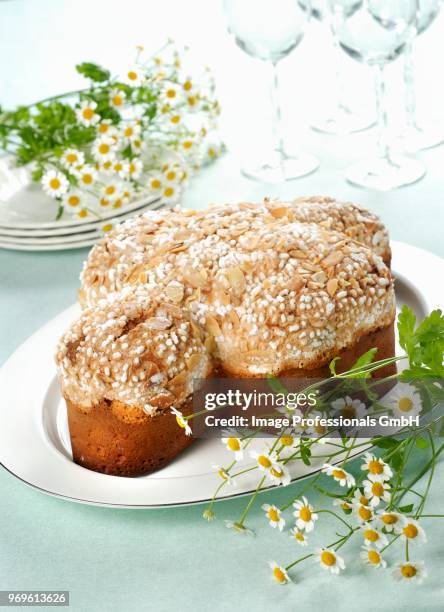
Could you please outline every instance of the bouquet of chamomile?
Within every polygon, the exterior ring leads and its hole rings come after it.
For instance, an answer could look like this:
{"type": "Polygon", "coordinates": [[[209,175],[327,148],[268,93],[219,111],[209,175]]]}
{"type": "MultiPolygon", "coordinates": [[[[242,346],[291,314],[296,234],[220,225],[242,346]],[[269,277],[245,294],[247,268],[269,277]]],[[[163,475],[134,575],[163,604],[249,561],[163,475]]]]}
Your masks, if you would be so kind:
{"type": "Polygon", "coordinates": [[[219,105],[215,95],[214,81],[208,69],[194,78],[183,69],[183,57],[186,51],[180,52],[170,41],[154,56],[144,57],[144,48],[138,47],[134,63],[123,75],[113,76],[109,70],[94,63],[80,63],[75,69],[90,82],[85,89],[65,93],[10,111],[0,109],[0,147],[11,154],[16,165],[29,167],[33,181],[40,183],[44,191],[55,200],[55,218],[70,216],[80,219],[99,217],[104,210],[116,209],[118,215],[130,202],[156,200],[163,204],[177,202],[190,174],[219,155],[223,148],[216,131],[219,105]]]}

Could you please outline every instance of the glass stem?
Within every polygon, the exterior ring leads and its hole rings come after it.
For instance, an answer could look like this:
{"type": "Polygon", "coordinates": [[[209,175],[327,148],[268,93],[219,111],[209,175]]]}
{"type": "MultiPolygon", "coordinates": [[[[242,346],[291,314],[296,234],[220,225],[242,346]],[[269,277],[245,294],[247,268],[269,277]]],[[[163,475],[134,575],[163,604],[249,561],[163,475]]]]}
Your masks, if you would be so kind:
{"type": "Polygon", "coordinates": [[[272,111],[272,127],[273,147],[273,151],[278,155],[281,160],[285,157],[283,136],[282,131],[282,116],[279,98],[279,80],[278,75],[277,62],[271,62],[271,77],[270,88],[272,111]]]}
{"type": "Polygon", "coordinates": [[[405,103],[405,109],[408,129],[416,129],[416,105],[415,82],[412,40],[406,44],[404,52],[404,71],[405,103]]]}
{"type": "Polygon", "coordinates": [[[330,27],[333,47],[333,53],[335,68],[336,103],[337,108],[340,113],[350,114],[351,112],[346,102],[346,89],[341,66],[342,58],[342,53],[338,38],[334,32],[332,27],[330,27]]]}
{"type": "Polygon", "coordinates": [[[384,66],[380,64],[376,64],[374,67],[375,79],[375,90],[378,133],[378,153],[380,158],[386,160],[391,163],[390,154],[390,150],[388,142],[388,118],[386,106],[385,76],[384,71],[384,66]]]}

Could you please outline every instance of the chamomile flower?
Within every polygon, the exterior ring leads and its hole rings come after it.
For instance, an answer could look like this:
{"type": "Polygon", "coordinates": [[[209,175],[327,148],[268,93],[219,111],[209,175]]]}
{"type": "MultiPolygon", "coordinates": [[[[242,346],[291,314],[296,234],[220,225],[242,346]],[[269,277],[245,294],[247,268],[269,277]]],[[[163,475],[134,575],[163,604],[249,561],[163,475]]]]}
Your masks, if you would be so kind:
{"type": "Polygon", "coordinates": [[[308,539],[305,533],[296,527],[293,527],[290,531],[290,535],[291,539],[295,540],[299,545],[303,546],[307,546],[308,544],[308,539]]]}
{"type": "Polygon", "coordinates": [[[388,544],[388,540],[386,536],[371,525],[366,525],[361,528],[361,532],[364,539],[364,543],[368,546],[372,545],[378,548],[382,548],[388,544]]]}
{"type": "Polygon", "coordinates": [[[271,480],[273,484],[280,485],[280,484],[286,486],[291,483],[291,478],[290,473],[288,469],[285,465],[277,463],[273,463],[273,464],[268,473],[268,476],[271,480]]]}
{"type": "Polygon", "coordinates": [[[120,186],[116,183],[110,182],[103,186],[101,191],[104,197],[111,201],[118,197],[120,193],[120,186]]]}
{"type": "Polygon", "coordinates": [[[61,160],[62,165],[68,170],[70,170],[75,167],[84,164],[84,154],[76,149],[71,148],[67,149],[62,153],[61,160]]]}
{"type": "Polygon", "coordinates": [[[46,194],[54,198],[60,198],[68,191],[69,183],[65,175],[61,172],[54,170],[48,170],[43,176],[41,181],[42,187],[46,194]]]}
{"type": "Polygon", "coordinates": [[[118,226],[119,221],[115,219],[110,219],[112,220],[107,220],[100,228],[102,232],[104,235],[112,231],[117,224],[118,226]]]}
{"type": "Polygon", "coordinates": [[[259,453],[255,451],[250,451],[250,457],[256,460],[259,470],[266,472],[269,472],[272,467],[274,462],[272,456],[266,451],[259,453]]]}
{"type": "Polygon", "coordinates": [[[345,396],[337,399],[331,403],[332,407],[335,411],[335,416],[342,416],[344,419],[359,418],[363,417],[365,414],[365,404],[358,399],[353,399],[349,396],[345,396]]]}
{"type": "Polygon", "coordinates": [[[136,139],[139,139],[141,131],[141,124],[137,121],[130,122],[122,129],[121,134],[123,141],[127,143],[130,143],[136,139]]]}
{"type": "Polygon", "coordinates": [[[358,521],[362,523],[366,523],[374,519],[374,513],[373,508],[362,504],[358,502],[354,501],[352,505],[352,512],[355,517],[358,521]]]}
{"type": "Polygon", "coordinates": [[[366,452],[364,456],[364,462],[360,469],[368,471],[372,475],[379,476],[383,480],[389,480],[393,475],[391,468],[382,459],[378,458],[374,455],[372,453],[366,452]]]}
{"type": "Polygon", "coordinates": [[[182,412],[181,412],[173,407],[171,409],[171,413],[176,416],[176,420],[178,424],[181,428],[185,429],[185,434],[188,436],[192,434],[192,430],[190,426],[188,424],[186,417],[183,416],[182,412]]]}
{"type": "Polygon", "coordinates": [[[349,514],[351,511],[353,506],[351,502],[346,500],[342,498],[337,498],[333,500],[333,506],[340,507],[345,513],[349,514]]]}
{"type": "Polygon", "coordinates": [[[133,87],[138,87],[142,85],[145,79],[142,71],[137,67],[130,67],[124,76],[124,82],[133,87]]]}
{"type": "Polygon", "coordinates": [[[125,172],[124,167],[125,163],[123,160],[119,159],[114,159],[111,164],[111,168],[112,172],[117,174],[122,177],[125,177],[125,172]]]}
{"type": "Polygon", "coordinates": [[[287,573],[286,569],[280,566],[274,561],[269,561],[269,565],[272,571],[274,580],[280,584],[286,584],[291,581],[291,580],[287,573]]]}
{"type": "Polygon", "coordinates": [[[315,550],[317,556],[321,566],[329,571],[334,574],[339,574],[340,570],[345,570],[345,565],[344,561],[335,551],[325,548],[315,550]]]}
{"type": "Polygon", "coordinates": [[[183,90],[186,94],[190,95],[194,88],[194,85],[191,79],[192,78],[188,78],[183,82],[182,87],[183,90]]]}
{"type": "Polygon", "coordinates": [[[177,198],[178,193],[174,186],[171,185],[167,185],[162,191],[162,201],[166,202],[173,201],[177,198]]]}
{"type": "Polygon", "coordinates": [[[151,176],[148,183],[151,189],[157,191],[161,189],[163,184],[162,181],[163,177],[161,175],[157,174],[158,175],[151,176]]]}
{"type": "Polygon", "coordinates": [[[216,464],[212,464],[212,468],[215,469],[218,474],[221,478],[223,480],[228,484],[231,485],[236,486],[235,482],[231,477],[225,468],[221,466],[216,464]]]}
{"type": "Polygon", "coordinates": [[[78,171],[78,176],[80,184],[85,187],[89,187],[95,183],[97,176],[97,172],[94,167],[84,164],[78,171]]]}
{"type": "Polygon", "coordinates": [[[194,151],[196,147],[196,143],[194,139],[190,137],[187,137],[180,142],[180,148],[181,152],[185,154],[189,154],[194,153],[194,151]]]}
{"type": "Polygon", "coordinates": [[[386,502],[390,501],[390,485],[385,481],[381,480],[379,476],[369,475],[367,480],[363,480],[364,493],[365,497],[369,499],[370,507],[375,507],[380,504],[381,500],[386,502]]]}
{"type": "Polygon", "coordinates": [[[65,194],[64,199],[64,205],[71,208],[76,208],[82,205],[84,197],[81,191],[77,190],[70,190],[65,194]]]}
{"type": "Polygon", "coordinates": [[[174,105],[182,102],[183,98],[182,92],[176,84],[172,83],[168,83],[167,87],[162,93],[161,97],[165,100],[168,105],[174,105]]]}
{"type": "Polygon", "coordinates": [[[232,529],[238,533],[240,533],[246,535],[253,535],[254,532],[250,529],[246,528],[243,524],[240,523],[235,521],[225,520],[225,526],[230,529],[232,529]]]}
{"type": "Polygon", "coordinates": [[[141,160],[137,158],[134,158],[124,164],[123,169],[123,176],[130,179],[135,179],[139,178],[142,173],[143,168],[143,164],[141,160]]]}
{"type": "Polygon", "coordinates": [[[370,546],[362,546],[362,551],[360,554],[361,559],[367,564],[368,564],[375,568],[380,568],[378,567],[387,568],[387,563],[382,557],[380,552],[374,548],[370,546]]]}
{"type": "Polygon", "coordinates": [[[420,414],[422,407],[421,399],[416,389],[414,389],[411,385],[404,383],[398,383],[391,393],[387,400],[387,404],[392,408],[394,416],[398,417],[405,416],[409,416],[414,417],[420,414]]]}
{"type": "Polygon", "coordinates": [[[285,520],[282,516],[281,511],[275,505],[263,504],[261,507],[264,512],[269,523],[271,527],[275,528],[277,527],[279,531],[282,531],[285,525],[285,520]]]}
{"type": "Polygon", "coordinates": [[[106,135],[110,137],[115,136],[117,133],[117,128],[113,125],[112,124],[111,120],[107,119],[105,119],[100,122],[97,126],[96,130],[99,135],[106,135]]]}
{"type": "Polygon", "coordinates": [[[119,110],[123,108],[125,104],[125,102],[126,94],[122,91],[117,89],[110,91],[110,103],[115,109],[119,110]]]}
{"type": "Polygon", "coordinates": [[[295,507],[295,512],[293,513],[296,519],[296,526],[300,529],[309,532],[313,530],[315,521],[318,520],[318,514],[314,513],[313,508],[305,497],[302,497],[301,500],[296,500],[293,504],[294,509],[295,507]]]}
{"type": "Polygon", "coordinates": [[[423,561],[416,562],[410,561],[405,561],[407,562],[397,564],[392,572],[392,576],[398,581],[410,581],[415,582],[420,585],[427,576],[427,572],[423,561]]]}
{"type": "Polygon", "coordinates": [[[90,211],[89,210],[85,208],[81,208],[80,210],[76,210],[75,217],[79,219],[83,220],[92,216],[90,211]]]}
{"type": "Polygon", "coordinates": [[[179,181],[179,175],[178,171],[174,168],[172,167],[168,167],[164,172],[164,176],[167,182],[170,183],[175,183],[179,181]]]}
{"type": "Polygon", "coordinates": [[[100,136],[93,144],[92,149],[92,153],[95,159],[100,163],[108,161],[112,161],[115,157],[115,142],[113,138],[106,136],[100,136]]]}
{"type": "Polygon", "coordinates": [[[393,532],[396,534],[401,534],[404,526],[406,525],[406,517],[400,513],[384,510],[382,510],[377,513],[376,518],[377,523],[382,527],[384,527],[387,532],[393,532]]]}
{"type": "Polygon", "coordinates": [[[227,450],[233,452],[236,460],[242,460],[244,455],[242,449],[241,440],[237,437],[230,436],[228,437],[221,438],[221,442],[226,446],[227,450]]]}
{"type": "Polygon", "coordinates": [[[208,508],[203,512],[202,517],[209,522],[213,520],[214,520],[215,516],[214,512],[209,508],[208,508]]]}
{"type": "Polygon", "coordinates": [[[402,528],[401,537],[409,542],[409,544],[414,543],[426,543],[427,539],[424,531],[417,521],[411,518],[406,518],[406,521],[402,528]]]}
{"type": "Polygon", "coordinates": [[[87,127],[93,126],[97,124],[100,120],[100,115],[95,112],[97,105],[95,101],[89,100],[85,100],[81,102],[80,107],[76,111],[76,115],[79,122],[83,125],[87,127]]]}
{"type": "Polygon", "coordinates": [[[328,475],[333,477],[340,485],[340,486],[344,486],[351,487],[355,485],[355,480],[353,476],[341,468],[340,467],[336,467],[330,464],[323,464],[322,472],[328,475]]]}

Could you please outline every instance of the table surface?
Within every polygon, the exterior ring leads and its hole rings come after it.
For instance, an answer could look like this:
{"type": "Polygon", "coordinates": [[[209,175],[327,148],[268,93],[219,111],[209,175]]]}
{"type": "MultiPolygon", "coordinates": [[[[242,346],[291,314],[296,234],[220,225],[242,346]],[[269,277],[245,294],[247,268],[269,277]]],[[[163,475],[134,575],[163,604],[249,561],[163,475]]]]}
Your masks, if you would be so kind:
{"type": "MultiPolygon", "coordinates": [[[[0,589],[62,589],[71,591],[71,606],[75,611],[204,610],[303,610],[319,610],[328,597],[331,610],[365,611],[442,610],[444,595],[442,583],[442,522],[424,519],[429,541],[416,555],[427,562],[429,576],[422,586],[397,585],[388,573],[363,569],[346,550],[344,557],[351,562],[346,574],[336,579],[311,563],[303,564],[295,574],[295,583],[284,589],[272,582],[267,564],[269,558],[288,563],[302,551],[286,535],[267,528],[258,503],[248,522],[258,535],[251,537],[238,536],[225,528],[222,519],[237,519],[246,501],[241,498],[217,503],[217,520],[209,525],[201,518],[202,506],[155,510],[118,510],[84,506],[55,499],[29,488],[7,472],[0,469],[0,589]]],[[[444,146],[419,155],[428,166],[427,178],[413,186],[389,193],[377,193],[356,189],[343,180],[344,167],[373,145],[375,135],[373,130],[347,138],[328,137],[304,130],[303,145],[320,156],[321,169],[312,175],[284,185],[265,185],[247,180],[240,175],[237,153],[248,134],[256,134],[258,127],[248,120],[241,131],[238,123],[223,118],[231,152],[193,179],[183,200],[183,205],[198,208],[212,202],[320,193],[359,202],[380,214],[394,239],[405,241],[444,257],[443,223],[444,217],[443,188],[444,146]]],[[[0,364],[34,331],[76,300],[79,272],[88,249],[51,253],[28,253],[0,250],[0,364]]],[[[25,66],[25,50],[19,48],[17,32],[32,33],[42,41],[37,59],[26,60],[26,69],[36,89],[43,87],[36,67],[42,71],[42,56],[49,60],[48,31],[70,3],[45,1],[31,3],[18,3],[2,2],[0,16],[10,19],[0,38],[0,52],[14,51],[16,59],[3,69],[10,80],[14,68],[25,66]],[[40,17],[43,9],[51,16],[50,22],[40,17]]],[[[442,512],[444,477],[440,463],[426,509],[442,512]]],[[[300,483],[262,495],[259,501],[279,504],[298,494],[300,483]]],[[[23,81],[10,81],[12,89],[4,88],[10,103],[30,99],[29,88],[23,81]]],[[[323,545],[335,527],[327,520],[321,520],[312,539],[323,545]]],[[[212,53],[217,75],[226,87],[229,80],[225,62],[212,53]]],[[[235,57],[244,68],[242,55],[232,50],[230,43],[220,38],[225,57],[235,57]]],[[[173,4],[179,12],[170,18],[171,29],[180,31],[181,4],[168,2],[165,6],[173,4]]],[[[206,19],[211,22],[210,3],[196,2],[206,19]]],[[[211,29],[195,39],[197,46],[205,44],[214,33],[211,29]]],[[[116,2],[107,5],[112,24],[117,20],[116,2]]],[[[226,105],[234,114],[236,100],[224,93],[226,105]]],[[[57,44],[68,46],[73,27],[67,33],[68,43],[58,34],[57,44]]],[[[46,66],[54,74],[56,58],[46,66]]],[[[310,501],[316,506],[321,500],[313,494],[310,501]]],[[[387,560],[396,561],[394,551],[387,560]]],[[[435,102],[443,91],[438,87],[435,102]]],[[[134,1],[124,3],[133,9],[134,1]]]]}

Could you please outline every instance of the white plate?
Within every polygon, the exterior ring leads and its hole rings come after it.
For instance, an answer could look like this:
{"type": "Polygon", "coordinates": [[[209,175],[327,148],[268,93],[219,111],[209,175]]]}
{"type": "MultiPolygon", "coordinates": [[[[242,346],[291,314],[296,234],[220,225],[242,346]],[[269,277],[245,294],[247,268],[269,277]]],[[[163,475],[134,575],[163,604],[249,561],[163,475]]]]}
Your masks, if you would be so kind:
{"type": "MultiPolygon", "coordinates": [[[[46,195],[38,184],[31,181],[29,171],[25,168],[16,168],[11,166],[11,158],[4,157],[0,159],[0,229],[52,229],[66,227],[82,226],[91,222],[88,218],[84,220],[69,217],[54,221],[57,211],[57,204],[55,200],[46,195]]],[[[132,202],[126,206],[123,212],[129,212],[149,203],[158,201],[158,197],[146,196],[132,202]]],[[[103,220],[116,216],[114,211],[107,211],[103,213],[103,220]]]]}
{"type": "MultiPolygon", "coordinates": [[[[56,378],[53,356],[55,343],[78,312],[78,306],[74,306],[61,314],[29,338],[12,356],[0,371],[0,392],[3,408],[0,412],[0,461],[6,469],[24,482],[46,493],[74,501],[97,505],[137,508],[149,508],[206,502],[213,496],[217,479],[211,467],[212,463],[226,464],[227,453],[219,440],[198,441],[165,468],[151,475],[138,478],[123,478],[96,473],[74,464],[71,457],[65,409],[56,378]]],[[[395,241],[393,245],[393,269],[397,282],[398,306],[406,303],[413,308],[420,319],[434,308],[443,306],[440,280],[444,275],[444,261],[425,251],[395,241]]],[[[222,497],[226,498],[249,493],[256,487],[257,477],[247,472],[243,480],[239,477],[237,487],[222,489],[222,497]]],[[[291,469],[292,480],[301,479],[319,470],[323,459],[319,459],[312,466],[294,465],[291,469]]],[[[248,465],[250,460],[245,459],[243,464],[248,465]]]]}
{"type": "MultiPolygon", "coordinates": [[[[22,247],[29,247],[29,250],[34,250],[34,247],[40,247],[51,246],[55,249],[72,248],[77,248],[74,243],[89,242],[100,239],[103,235],[102,227],[106,222],[106,220],[101,220],[95,224],[93,228],[86,231],[80,231],[77,233],[72,233],[65,235],[51,235],[41,236],[21,237],[5,235],[0,231],[0,244],[3,248],[18,249],[22,247]]],[[[121,215],[120,217],[113,217],[112,220],[121,223],[127,219],[138,216],[149,210],[156,210],[160,208],[169,208],[170,205],[158,202],[147,205],[136,211],[121,215]]]]}

